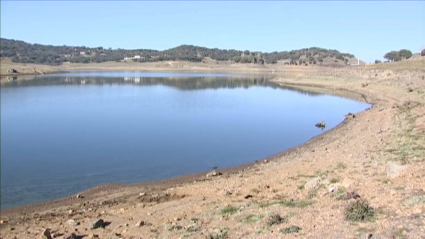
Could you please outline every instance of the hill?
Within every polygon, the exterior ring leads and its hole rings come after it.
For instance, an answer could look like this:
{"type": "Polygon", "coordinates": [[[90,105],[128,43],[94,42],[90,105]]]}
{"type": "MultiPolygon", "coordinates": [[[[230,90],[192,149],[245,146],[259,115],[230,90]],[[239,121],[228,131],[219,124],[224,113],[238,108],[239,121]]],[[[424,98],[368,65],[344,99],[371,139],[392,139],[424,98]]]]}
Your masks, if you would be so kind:
{"type": "Polygon", "coordinates": [[[106,49],[102,47],[97,47],[93,48],[82,46],[58,46],[35,44],[27,43],[23,41],[1,38],[1,44],[0,57],[10,57],[13,62],[24,63],[35,63],[53,65],[59,65],[65,62],[78,63],[88,63],[93,62],[97,63],[109,61],[126,61],[128,60],[140,62],[175,61],[181,61],[202,62],[205,58],[210,58],[216,61],[230,61],[236,63],[269,64],[274,64],[279,62],[290,65],[324,65],[341,66],[349,64],[355,60],[354,55],[337,51],[315,47],[301,49],[297,50],[267,53],[233,50],[226,50],[215,48],[209,48],[190,45],[182,45],[177,47],[162,51],[147,49],[106,49]]]}

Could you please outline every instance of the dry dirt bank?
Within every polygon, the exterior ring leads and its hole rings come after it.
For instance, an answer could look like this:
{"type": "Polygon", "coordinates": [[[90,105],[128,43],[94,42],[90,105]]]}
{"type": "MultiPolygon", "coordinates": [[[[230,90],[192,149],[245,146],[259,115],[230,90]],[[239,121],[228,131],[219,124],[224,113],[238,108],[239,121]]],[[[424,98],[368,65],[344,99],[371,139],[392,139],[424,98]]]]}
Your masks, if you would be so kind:
{"type": "Polygon", "coordinates": [[[333,130],[315,138],[305,144],[274,156],[242,167],[217,171],[223,174],[207,177],[203,174],[185,176],[178,179],[152,183],[129,185],[106,185],[80,193],[81,197],[75,196],[49,203],[2,211],[1,218],[4,222],[0,226],[1,238],[40,238],[40,234],[47,228],[57,239],[74,232],[80,238],[298,238],[425,238],[425,84],[423,68],[389,66],[383,69],[371,68],[356,68],[328,69],[306,71],[300,70],[282,74],[274,80],[280,84],[288,84],[294,87],[310,88],[341,95],[346,94],[365,99],[374,105],[370,109],[349,118],[333,130]],[[347,206],[356,201],[366,200],[373,209],[361,212],[357,215],[372,216],[368,221],[351,221],[346,219],[347,206]],[[104,228],[90,229],[95,219],[104,219],[104,228]]]}

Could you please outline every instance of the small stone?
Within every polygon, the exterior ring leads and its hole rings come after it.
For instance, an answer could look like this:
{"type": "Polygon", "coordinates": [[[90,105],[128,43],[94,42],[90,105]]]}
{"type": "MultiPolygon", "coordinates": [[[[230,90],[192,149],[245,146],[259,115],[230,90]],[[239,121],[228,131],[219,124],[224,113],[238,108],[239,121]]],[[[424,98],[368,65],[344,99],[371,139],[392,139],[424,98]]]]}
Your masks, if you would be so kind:
{"type": "Polygon", "coordinates": [[[391,162],[391,161],[387,163],[387,176],[391,179],[395,178],[401,175],[403,171],[407,170],[410,167],[407,165],[400,165],[394,162],[391,162]]]}
{"type": "Polygon", "coordinates": [[[72,226],[76,226],[80,224],[81,223],[79,223],[72,219],[71,219],[67,221],[67,225],[68,224],[72,226]]]}
{"type": "Polygon", "coordinates": [[[91,233],[91,234],[88,235],[88,238],[93,239],[94,238],[98,238],[100,237],[96,234],[91,233]]]}
{"type": "Polygon", "coordinates": [[[215,170],[212,171],[206,174],[207,179],[209,177],[213,177],[218,176],[223,174],[219,172],[218,172],[215,170]]]}
{"type": "Polygon", "coordinates": [[[0,224],[5,224],[7,221],[4,220],[0,220],[0,224]]]}
{"type": "Polygon", "coordinates": [[[304,187],[307,191],[317,189],[319,187],[321,179],[319,177],[315,177],[317,178],[314,178],[307,182],[304,186],[304,187]]]}
{"type": "Polygon", "coordinates": [[[70,214],[74,213],[74,210],[71,209],[67,212],[70,214]]]}
{"type": "Polygon", "coordinates": [[[253,196],[249,194],[243,197],[246,199],[248,199],[253,197],[253,196]]]}
{"type": "Polygon", "coordinates": [[[45,229],[41,235],[40,238],[43,239],[52,239],[52,237],[49,229],[45,229]]]}
{"type": "Polygon", "coordinates": [[[347,178],[344,178],[341,183],[340,186],[344,188],[348,188],[347,189],[353,184],[353,181],[347,178]]]}
{"type": "Polygon", "coordinates": [[[139,196],[143,197],[144,196],[147,194],[145,192],[141,192],[140,194],[139,192],[139,196]]]}
{"type": "Polygon", "coordinates": [[[137,227],[141,227],[145,225],[145,222],[144,221],[140,221],[136,223],[135,226],[137,227]]]}
{"type": "Polygon", "coordinates": [[[266,158],[264,161],[264,163],[268,163],[269,162],[266,158]]]}
{"type": "Polygon", "coordinates": [[[82,198],[84,197],[79,194],[77,194],[76,197],[77,199],[82,198]]]}
{"type": "Polygon", "coordinates": [[[104,225],[104,220],[102,219],[98,219],[94,221],[91,226],[90,229],[95,229],[101,227],[105,226],[104,225]]]}

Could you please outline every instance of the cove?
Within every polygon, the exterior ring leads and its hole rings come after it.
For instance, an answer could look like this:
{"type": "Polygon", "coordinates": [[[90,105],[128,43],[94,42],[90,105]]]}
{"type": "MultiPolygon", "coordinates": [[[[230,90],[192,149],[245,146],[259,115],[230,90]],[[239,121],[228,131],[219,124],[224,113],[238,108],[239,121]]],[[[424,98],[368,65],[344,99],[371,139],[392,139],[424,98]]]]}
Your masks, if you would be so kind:
{"type": "Polygon", "coordinates": [[[324,94],[282,87],[270,82],[267,77],[236,76],[223,74],[100,72],[78,73],[39,76],[32,80],[13,80],[2,85],[1,90],[1,209],[60,198],[82,191],[88,188],[111,182],[130,183],[161,180],[181,175],[211,170],[215,167],[221,168],[234,166],[262,159],[301,144],[339,124],[348,112],[356,113],[371,106],[367,103],[324,94]],[[322,130],[315,127],[316,122],[326,121],[326,128],[322,130]]]}

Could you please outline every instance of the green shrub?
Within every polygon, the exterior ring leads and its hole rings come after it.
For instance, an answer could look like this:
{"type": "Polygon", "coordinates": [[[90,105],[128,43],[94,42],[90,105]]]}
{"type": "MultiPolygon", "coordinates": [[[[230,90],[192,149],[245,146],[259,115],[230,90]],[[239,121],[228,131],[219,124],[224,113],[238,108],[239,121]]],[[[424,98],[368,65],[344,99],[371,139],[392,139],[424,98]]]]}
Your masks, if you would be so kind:
{"type": "Polygon", "coordinates": [[[301,228],[297,226],[292,226],[282,229],[282,233],[284,234],[297,233],[301,230],[301,228]]]}
{"type": "Polygon", "coordinates": [[[349,204],[346,209],[345,218],[350,221],[371,221],[375,218],[376,214],[375,209],[371,207],[367,201],[365,200],[359,199],[349,204]]]}
{"type": "Polygon", "coordinates": [[[221,210],[222,215],[223,214],[232,214],[238,211],[238,208],[237,208],[233,206],[228,206],[224,208],[221,210]]]}

